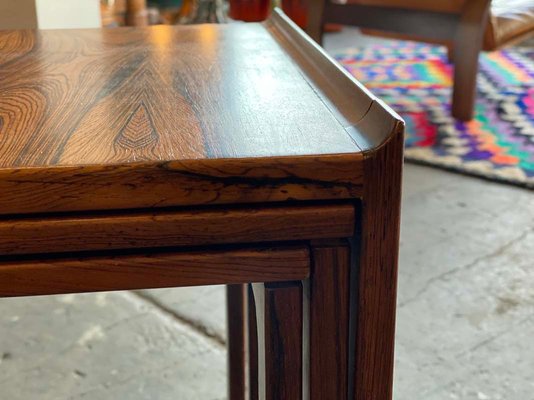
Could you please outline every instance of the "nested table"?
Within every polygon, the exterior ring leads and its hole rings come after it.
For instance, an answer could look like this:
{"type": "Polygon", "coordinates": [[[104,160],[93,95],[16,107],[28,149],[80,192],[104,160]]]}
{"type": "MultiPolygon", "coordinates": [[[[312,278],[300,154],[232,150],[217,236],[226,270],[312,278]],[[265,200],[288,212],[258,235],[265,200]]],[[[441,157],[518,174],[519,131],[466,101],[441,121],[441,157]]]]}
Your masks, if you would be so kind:
{"type": "Polygon", "coordinates": [[[278,11],[264,24],[209,25],[131,29],[55,31],[2,31],[0,38],[0,296],[18,296],[215,284],[228,284],[230,399],[243,400],[248,385],[251,399],[389,399],[391,395],[403,124],[398,117],[337,65],[282,14],[278,11]]]}

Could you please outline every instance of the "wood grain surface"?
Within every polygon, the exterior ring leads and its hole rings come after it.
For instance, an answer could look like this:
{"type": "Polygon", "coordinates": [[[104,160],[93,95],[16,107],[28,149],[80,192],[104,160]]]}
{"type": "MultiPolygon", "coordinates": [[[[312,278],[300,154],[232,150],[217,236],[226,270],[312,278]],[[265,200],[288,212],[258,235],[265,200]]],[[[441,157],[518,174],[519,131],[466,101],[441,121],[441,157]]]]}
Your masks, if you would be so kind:
{"type": "Polygon", "coordinates": [[[33,43],[26,53],[12,48],[13,33],[0,34],[0,86],[2,90],[2,131],[5,145],[0,148],[0,164],[1,168],[115,164],[140,161],[154,162],[196,159],[266,157],[350,153],[358,150],[303,77],[301,72],[261,24],[231,24],[225,25],[154,26],[149,28],[55,31],[19,31],[20,41],[33,43]]]}
{"type": "Polygon", "coordinates": [[[346,165],[360,161],[362,157],[350,156],[360,151],[304,77],[301,71],[262,24],[233,24],[174,27],[162,26],[139,29],[52,31],[9,31],[0,33],[0,169],[0,211],[5,213],[134,207],[275,200],[310,197],[324,186],[326,197],[350,197],[361,178],[357,168],[343,172],[346,165]]]}
{"type": "Polygon", "coordinates": [[[154,288],[274,281],[297,280],[305,279],[309,274],[309,252],[306,246],[295,246],[290,247],[217,251],[175,252],[159,252],[139,254],[86,256],[63,258],[59,257],[28,259],[17,258],[0,261],[0,297],[20,296],[154,288]]]}
{"type": "Polygon", "coordinates": [[[345,72],[282,14],[275,12],[271,21],[261,24],[204,25],[175,27],[161,26],[134,29],[49,31],[0,31],[0,213],[4,214],[195,205],[354,198],[361,195],[363,158],[355,137],[372,135],[387,136],[392,132],[364,131],[355,126],[367,117],[369,107],[376,99],[345,72]]]}
{"type": "Polygon", "coordinates": [[[133,213],[109,213],[81,215],[37,216],[33,217],[0,219],[0,255],[122,249],[173,246],[193,246],[219,244],[304,240],[319,238],[350,237],[354,232],[354,206],[350,204],[315,204],[317,205],[248,207],[240,208],[196,210],[174,210],[144,211],[133,213]]]}

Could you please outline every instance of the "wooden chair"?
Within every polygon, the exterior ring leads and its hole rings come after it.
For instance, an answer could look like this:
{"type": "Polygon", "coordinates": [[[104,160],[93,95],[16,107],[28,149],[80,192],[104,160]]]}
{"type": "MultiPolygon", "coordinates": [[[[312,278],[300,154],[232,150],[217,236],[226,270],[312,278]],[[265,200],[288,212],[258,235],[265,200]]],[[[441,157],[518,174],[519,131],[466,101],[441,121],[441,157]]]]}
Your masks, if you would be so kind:
{"type": "Polygon", "coordinates": [[[321,43],[324,23],[338,23],[348,25],[354,25],[377,32],[388,32],[387,36],[412,39],[434,43],[442,43],[449,47],[449,58],[454,64],[454,84],[452,100],[452,116],[464,121],[470,120],[473,116],[476,93],[476,78],[478,70],[478,56],[483,46],[484,37],[484,50],[492,50],[526,37],[534,32],[534,2],[530,0],[515,0],[495,1],[491,9],[489,0],[351,0],[344,2],[338,2],[331,0],[311,0],[308,31],[311,37],[321,43]]]}

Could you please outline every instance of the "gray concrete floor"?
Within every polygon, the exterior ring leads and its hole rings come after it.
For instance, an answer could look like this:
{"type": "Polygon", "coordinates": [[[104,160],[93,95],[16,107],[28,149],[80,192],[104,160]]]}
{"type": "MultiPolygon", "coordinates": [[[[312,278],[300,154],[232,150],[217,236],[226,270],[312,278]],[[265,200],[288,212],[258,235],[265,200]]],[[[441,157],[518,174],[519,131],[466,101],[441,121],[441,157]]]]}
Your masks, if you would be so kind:
{"type": "MultiPolygon", "coordinates": [[[[401,241],[395,381],[395,400],[425,399],[534,400],[534,196],[532,192],[408,163],[405,168],[401,241]]],[[[0,300],[0,400],[59,399],[153,399],[216,400],[225,398],[225,347],[224,289],[211,287],[9,299],[0,300]]],[[[338,35],[329,35],[326,44],[330,50],[354,45],[355,32],[350,30],[338,35]]]]}

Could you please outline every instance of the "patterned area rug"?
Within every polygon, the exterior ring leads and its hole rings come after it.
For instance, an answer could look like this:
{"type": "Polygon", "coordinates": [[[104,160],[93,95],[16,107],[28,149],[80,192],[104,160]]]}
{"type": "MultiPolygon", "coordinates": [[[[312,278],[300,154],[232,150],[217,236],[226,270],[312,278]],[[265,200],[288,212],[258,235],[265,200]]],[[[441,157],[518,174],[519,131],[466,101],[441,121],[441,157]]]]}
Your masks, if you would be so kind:
{"type": "Polygon", "coordinates": [[[478,75],[478,92],[474,119],[465,124],[450,117],[450,105],[452,78],[452,66],[448,64],[445,48],[407,41],[395,41],[388,45],[373,45],[347,51],[336,57],[353,75],[400,114],[407,123],[406,159],[503,182],[534,188],[534,48],[519,48],[482,54],[480,58],[480,71],[478,75]]]}

